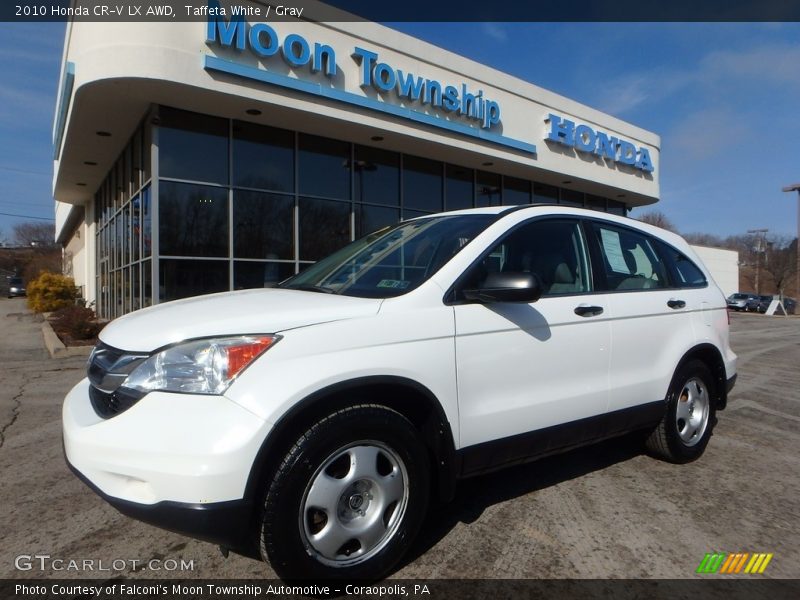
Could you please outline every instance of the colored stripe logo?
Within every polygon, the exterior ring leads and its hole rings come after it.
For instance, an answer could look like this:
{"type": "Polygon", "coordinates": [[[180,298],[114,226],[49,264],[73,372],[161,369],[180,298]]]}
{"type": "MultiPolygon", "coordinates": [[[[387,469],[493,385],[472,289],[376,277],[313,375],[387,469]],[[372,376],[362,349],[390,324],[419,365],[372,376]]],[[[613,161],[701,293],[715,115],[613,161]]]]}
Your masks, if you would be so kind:
{"type": "Polygon", "coordinates": [[[737,553],[706,553],[705,556],[698,567],[695,573],[706,574],[711,574],[715,573],[724,574],[763,574],[774,555],[773,553],[755,553],[739,552],[737,553]]]}

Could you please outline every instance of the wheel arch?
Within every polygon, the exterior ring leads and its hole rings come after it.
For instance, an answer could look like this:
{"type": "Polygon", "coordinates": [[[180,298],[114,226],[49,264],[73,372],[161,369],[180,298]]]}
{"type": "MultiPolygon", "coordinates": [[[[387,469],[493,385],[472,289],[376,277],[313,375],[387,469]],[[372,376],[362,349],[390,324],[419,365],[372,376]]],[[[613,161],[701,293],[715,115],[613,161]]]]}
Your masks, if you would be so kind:
{"type": "Polygon", "coordinates": [[[715,406],[717,410],[724,410],[727,404],[727,382],[725,364],[721,353],[717,347],[710,343],[702,343],[693,347],[685,353],[679,362],[676,368],[676,372],[685,364],[692,360],[699,360],[708,366],[711,371],[714,378],[714,394],[715,406]]]}
{"type": "Polygon", "coordinates": [[[443,408],[436,396],[425,386],[411,379],[395,376],[369,376],[339,382],[316,391],[297,403],[278,420],[258,451],[245,488],[245,498],[251,499],[256,510],[260,505],[261,483],[268,477],[300,434],[318,420],[334,411],[356,403],[365,402],[387,406],[409,419],[418,430],[426,445],[431,460],[432,488],[442,501],[449,501],[454,496],[457,468],[454,438],[443,408]]]}

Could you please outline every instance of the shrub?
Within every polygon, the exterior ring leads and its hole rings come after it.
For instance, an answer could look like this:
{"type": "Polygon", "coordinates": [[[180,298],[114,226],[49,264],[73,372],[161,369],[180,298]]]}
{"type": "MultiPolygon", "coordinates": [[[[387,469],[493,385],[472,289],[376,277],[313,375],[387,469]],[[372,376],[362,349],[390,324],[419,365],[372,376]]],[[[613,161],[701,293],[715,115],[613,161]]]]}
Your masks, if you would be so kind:
{"type": "Polygon", "coordinates": [[[62,336],[66,335],[77,340],[84,340],[91,339],[97,336],[102,326],[95,321],[96,317],[92,309],[78,306],[69,306],[55,311],[50,320],[54,330],[62,336]]]}
{"type": "Polygon", "coordinates": [[[28,305],[30,309],[36,312],[45,312],[54,311],[64,307],[73,306],[78,296],[78,291],[72,278],[50,272],[41,272],[38,277],[30,281],[27,287],[28,305]]]}

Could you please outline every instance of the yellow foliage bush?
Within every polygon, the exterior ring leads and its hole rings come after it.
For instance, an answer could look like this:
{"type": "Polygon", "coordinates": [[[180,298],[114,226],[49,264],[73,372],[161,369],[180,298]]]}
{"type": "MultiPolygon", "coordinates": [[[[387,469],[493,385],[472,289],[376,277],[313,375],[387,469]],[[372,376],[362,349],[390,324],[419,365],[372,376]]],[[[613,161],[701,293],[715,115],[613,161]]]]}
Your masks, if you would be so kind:
{"type": "Polygon", "coordinates": [[[27,288],[27,299],[28,307],[35,312],[48,312],[74,305],[78,294],[73,278],[50,272],[41,272],[37,278],[29,282],[27,288]]]}

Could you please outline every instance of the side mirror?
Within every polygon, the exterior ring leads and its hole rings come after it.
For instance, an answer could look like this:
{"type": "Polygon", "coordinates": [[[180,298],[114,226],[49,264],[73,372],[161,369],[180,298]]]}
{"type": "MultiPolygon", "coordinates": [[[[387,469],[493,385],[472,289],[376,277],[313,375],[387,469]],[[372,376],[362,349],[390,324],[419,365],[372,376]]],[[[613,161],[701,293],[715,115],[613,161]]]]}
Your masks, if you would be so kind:
{"type": "Polygon", "coordinates": [[[504,273],[491,273],[477,289],[463,290],[464,297],[469,300],[485,303],[501,302],[520,303],[535,303],[542,295],[542,284],[538,275],[532,273],[512,272],[504,273]]]}

